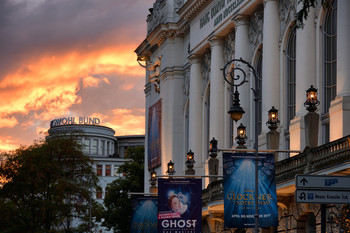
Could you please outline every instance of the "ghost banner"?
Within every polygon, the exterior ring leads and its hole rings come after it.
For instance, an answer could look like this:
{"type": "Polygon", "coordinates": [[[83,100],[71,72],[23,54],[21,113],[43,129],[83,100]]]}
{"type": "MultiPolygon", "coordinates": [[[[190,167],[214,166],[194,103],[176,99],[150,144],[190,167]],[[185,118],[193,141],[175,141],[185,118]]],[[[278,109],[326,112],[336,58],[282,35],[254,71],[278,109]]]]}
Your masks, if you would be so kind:
{"type": "Polygon", "coordinates": [[[201,201],[202,194],[202,179],[158,179],[158,233],[201,233],[201,220],[202,200],[201,201]]]}
{"type": "MultiPolygon", "coordinates": [[[[224,226],[227,228],[255,228],[255,173],[255,155],[251,153],[223,153],[224,190],[224,226]]],[[[259,154],[258,167],[258,193],[259,227],[264,227],[277,226],[278,222],[277,197],[276,192],[275,171],[274,154],[259,154]]]]}
{"type": "Polygon", "coordinates": [[[131,228],[130,233],[157,233],[157,220],[158,202],[157,197],[146,197],[142,196],[140,197],[133,197],[132,202],[132,209],[131,228]]]}

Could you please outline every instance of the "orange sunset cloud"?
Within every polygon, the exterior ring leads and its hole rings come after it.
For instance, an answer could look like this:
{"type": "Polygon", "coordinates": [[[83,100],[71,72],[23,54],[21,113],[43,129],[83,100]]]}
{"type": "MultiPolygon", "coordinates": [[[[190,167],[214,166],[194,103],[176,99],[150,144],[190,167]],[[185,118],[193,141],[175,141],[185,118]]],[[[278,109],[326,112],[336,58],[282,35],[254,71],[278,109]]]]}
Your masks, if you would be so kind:
{"type": "Polygon", "coordinates": [[[23,144],[30,144],[35,140],[43,136],[49,127],[49,122],[53,119],[63,116],[98,116],[101,120],[101,124],[113,128],[117,135],[144,134],[144,77],[145,71],[136,61],[134,50],[143,39],[145,35],[145,20],[148,13],[147,9],[152,5],[153,1],[149,0],[142,2],[136,1],[106,0],[96,2],[92,0],[76,1],[68,10],[65,6],[70,0],[63,0],[59,2],[32,0],[31,3],[20,0],[5,0],[0,6],[4,11],[4,27],[0,28],[0,38],[14,38],[1,45],[3,49],[0,58],[0,93],[0,151],[12,150],[23,144]],[[50,15],[51,10],[57,12],[57,16],[50,15]],[[38,21],[42,24],[34,23],[38,21]]]}

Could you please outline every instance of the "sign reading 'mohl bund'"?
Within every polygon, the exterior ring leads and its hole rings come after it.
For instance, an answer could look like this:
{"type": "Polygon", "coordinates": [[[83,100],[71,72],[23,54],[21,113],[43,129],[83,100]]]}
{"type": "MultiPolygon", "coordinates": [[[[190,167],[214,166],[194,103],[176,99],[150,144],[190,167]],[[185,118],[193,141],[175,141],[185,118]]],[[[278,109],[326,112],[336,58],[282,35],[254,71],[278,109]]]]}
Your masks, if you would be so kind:
{"type": "Polygon", "coordinates": [[[100,120],[99,118],[85,117],[64,117],[66,118],[61,118],[55,119],[50,122],[50,128],[63,125],[67,125],[82,124],[94,125],[98,125],[100,124],[100,120]]]}

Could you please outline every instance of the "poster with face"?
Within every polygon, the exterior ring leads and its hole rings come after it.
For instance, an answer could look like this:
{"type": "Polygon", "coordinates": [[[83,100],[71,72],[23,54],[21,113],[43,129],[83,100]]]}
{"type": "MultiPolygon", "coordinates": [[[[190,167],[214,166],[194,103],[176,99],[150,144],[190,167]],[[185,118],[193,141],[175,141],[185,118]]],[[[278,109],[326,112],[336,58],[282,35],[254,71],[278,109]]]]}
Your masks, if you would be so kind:
{"type": "Polygon", "coordinates": [[[133,197],[132,202],[132,208],[131,229],[130,233],[157,233],[157,217],[158,205],[158,201],[157,197],[147,197],[142,196],[138,197],[133,197]]]}
{"type": "MultiPolygon", "coordinates": [[[[224,191],[224,226],[227,228],[255,228],[255,155],[251,153],[223,153],[224,191]]],[[[277,226],[278,222],[277,197],[276,192],[275,171],[274,154],[259,154],[258,169],[258,193],[259,227],[264,227],[277,226]]]]}
{"type": "Polygon", "coordinates": [[[201,233],[201,216],[202,202],[201,198],[202,188],[202,179],[158,179],[158,233],[201,233]]]}

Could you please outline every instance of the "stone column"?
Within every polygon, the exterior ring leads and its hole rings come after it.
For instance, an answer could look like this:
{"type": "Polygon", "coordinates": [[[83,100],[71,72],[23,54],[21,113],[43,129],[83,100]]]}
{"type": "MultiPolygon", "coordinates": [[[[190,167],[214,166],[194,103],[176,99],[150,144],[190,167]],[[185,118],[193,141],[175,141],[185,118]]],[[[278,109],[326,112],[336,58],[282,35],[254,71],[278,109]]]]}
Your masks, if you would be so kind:
{"type": "Polygon", "coordinates": [[[179,37],[167,38],[164,54],[161,61],[162,70],[166,70],[161,74],[162,76],[160,91],[160,96],[162,99],[162,111],[161,148],[161,162],[162,164],[160,174],[165,174],[167,169],[166,165],[171,159],[174,163],[175,171],[179,174],[184,174],[184,166],[186,154],[184,154],[183,147],[183,138],[184,134],[183,127],[183,100],[184,96],[183,93],[184,77],[182,60],[183,56],[183,39],[179,37]]]}
{"type": "Polygon", "coordinates": [[[349,54],[350,48],[349,44],[350,38],[350,1],[346,0],[338,0],[337,15],[337,96],[335,100],[331,102],[331,105],[329,110],[330,118],[330,140],[332,141],[338,139],[342,137],[350,134],[350,124],[346,124],[350,118],[350,52],[349,54]]]}
{"type": "MultiPolygon", "coordinates": [[[[210,85],[210,109],[209,136],[210,140],[215,137],[218,142],[218,148],[223,148],[224,142],[224,113],[225,115],[224,106],[224,80],[222,70],[221,70],[224,66],[224,55],[223,46],[224,44],[222,38],[218,37],[214,37],[210,39],[211,51],[211,62],[210,85]]],[[[209,170],[209,175],[219,175],[219,160],[216,158],[210,158],[208,162],[209,170]]],[[[210,182],[217,180],[217,178],[209,178],[210,182]]]]}
{"type": "MultiPolygon", "coordinates": [[[[250,48],[249,47],[249,39],[248,35],[249,31],[249,19],[247,16],[239,15],[234,19],[236,28],[235,47],[235,59],[242,59],[248,61],[250,48]]],[[[251,84],[255,82],[254,78],[253,77],[249,78],[251,83],[246,83],[237,88],[240,94],[240,106],[244,109],[245,113],[240,121],[246,128],[246,132],[248,132],[249,139],[248,144],[254,137],[254,133],[250,123],[250,97],[252,92],[250,88],[251,84]]],[[[236,123],[235,130],[238,126],[236,123]]],[[[236,132],[236,130],[233,131],[236,132]]]]}
{"type": "Polygon", "coordinates": [[[189,149],[194,152],[194,159],[197,165],[202,165],[202,153],[201,149],[202,149],[201,145],[202,135],[202,100],[201,91],[202,87],[201,76],[201,58],[195,55],[191,55],[189,59],[191,64],[190,78],[189,97],[189,149]]]}
{"type": "Polygon", "coordinates": [[[224,106],[224,80],[222,70],[221,70],[224,66],[224,59],[223,46],[224,44],[222,38],[217,37],[213,37],[210,41],[211,47],[211,62],[210,85],[210,124],[209,135],[211,140],[214,136],[218,142],[218,148],[222,148],[224,144],[224,113],[225,115],[224,106]]]}
{"type": "MultiPolygon", "coordinates": [[[[305,142],[305,129],[304,118],[307,111],[303,104],[306,100],[306,90],[312,85],[316,85],[316,59],[315,55],[316,51],[315,38],[316,35],[315,30],[316,30],[314,21],[315,17],[315,9],[311,7],[309,11],[309,16],[304,22],[304,27],[297,30],[296,39],[296,116],[290,123],[289,131],[290,135],[290,150],[298,150],[303,151],[306,145],[305,142]]],[[[302,3],[299,3],[297,9],[298,10],[302,7],[302,3]]]]}
{"type": "Polygon", "coordinates": [[[279,104],[280,96],[280,58],[279,47],[280,29],[279,6],[279,0],[265,0],[264,3],[265,7],[264,8],[263,43],[263,59],[262,63],[263,67],[262,84],[262,131],[267,133],[267,127],[265,123],[268,119],[267,118],[267,113],[273,105],[278,109],[280,109],[280,102],[279,104]]]}

